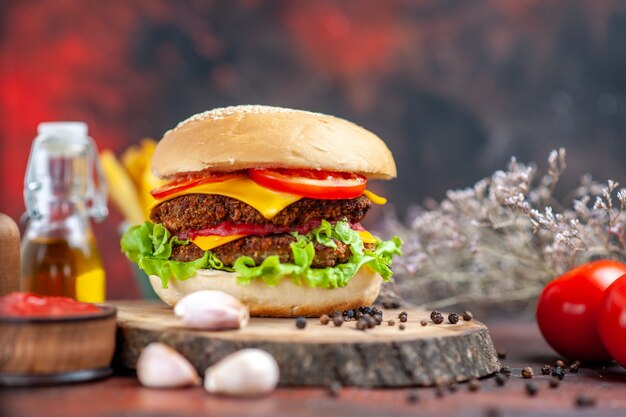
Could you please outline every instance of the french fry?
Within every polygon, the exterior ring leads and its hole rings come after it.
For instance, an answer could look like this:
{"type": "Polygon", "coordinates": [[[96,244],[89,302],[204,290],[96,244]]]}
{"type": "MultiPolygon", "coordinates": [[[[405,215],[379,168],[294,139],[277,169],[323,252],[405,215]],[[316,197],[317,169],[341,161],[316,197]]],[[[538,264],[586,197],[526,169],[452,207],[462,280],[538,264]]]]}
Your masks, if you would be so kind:
{"type": "Polygon", "coordinates": [[[108,185],[110,198],[123,214],[127,221],[133,224],[141,224],[145,219],[144,210],[139,198],[138,192],[130,176],[111,151],[106,150],[100,153],[100,158],[108,185]]]}
{"type": "Polygon", "coordinates": [[[145,171],[150,169],[152,155],[156,146],[156,140],[149,138],[143,138],[139,146],[131,146],[122,154],[121,158],[122,164],[130,176],[137,189],[140,190],[143,180],[145,171]]]}

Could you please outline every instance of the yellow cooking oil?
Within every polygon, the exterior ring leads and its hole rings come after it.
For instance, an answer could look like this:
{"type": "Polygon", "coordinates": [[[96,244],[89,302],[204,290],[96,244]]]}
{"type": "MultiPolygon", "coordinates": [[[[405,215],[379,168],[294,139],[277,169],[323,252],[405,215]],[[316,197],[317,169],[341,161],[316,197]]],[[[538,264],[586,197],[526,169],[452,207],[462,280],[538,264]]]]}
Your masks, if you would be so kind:
{"type": "Polygon", "coordinates": [[[37,237],[23,241],[21,261],[21,290],[46,295],[67,296],[83,302],[104,302],[106,297],[106,285],[105,274],[95,241],[92,236],[82,241],[80,246],[73,246],[65,239],[45,237],[37,237]]]}

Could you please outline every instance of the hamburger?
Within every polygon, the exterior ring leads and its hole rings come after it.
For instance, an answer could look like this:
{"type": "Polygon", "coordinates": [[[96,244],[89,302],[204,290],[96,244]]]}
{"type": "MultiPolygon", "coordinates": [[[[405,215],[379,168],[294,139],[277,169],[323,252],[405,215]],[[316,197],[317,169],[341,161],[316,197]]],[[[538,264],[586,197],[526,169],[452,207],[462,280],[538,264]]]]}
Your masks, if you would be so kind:
{"type": "Polygon", "coordinates": [[[385,204],[385,199],[367,190],[367,180],[396,177],[396,166],[390,151],[379,137],[358,125],[329,115],[269,106],[235,106],[212,110],[192,116],[167,132],[157,146],[152,157],[152,171],[167,183],[151,192],[154,200],[150,207],[149,222],[129,228],[122,237],[121,246],[126,256],[146,272],[155,291],[164,302],[172,306],[186,294],[203,289],[221,290],[235,296],[249,307],[251,315],[280,317],[311,316],[369,305],[376,299],[382,282],[390,280],[392,256],[400,254],[401,241],[397,237],[384,241],[366,231],[360,223],[373,204],[385,204]]]}

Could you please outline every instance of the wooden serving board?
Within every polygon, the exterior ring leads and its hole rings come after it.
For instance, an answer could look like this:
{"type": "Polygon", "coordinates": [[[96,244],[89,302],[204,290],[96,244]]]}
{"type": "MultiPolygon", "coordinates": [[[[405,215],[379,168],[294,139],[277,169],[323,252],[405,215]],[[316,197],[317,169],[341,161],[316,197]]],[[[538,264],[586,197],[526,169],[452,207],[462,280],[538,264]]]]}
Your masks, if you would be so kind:
{"type": "Polygon", "coordinates": [[[431,385],[485,376],[498,371],[500,367],[487,327],[476,320],[451,324],[434,325],[430,320],[428,311],[407,310],[408,317],[405,330],[399,330],[398,310],[384,310],[384,324],[365,331],[357,330],[355,321],[345,323],[340,327],[320,324],[319,319],[307,319],[307,327],[302,330],[296,328],[294,319],[265,318],[253,318],[245,329],[219,332],[195,330],[183,327],[170,308],[162,304],[142,302],[110,303],[118,308],[118,324],[117,359],[121,365],[134,369],[141,350],[151,342],[161,342],[171,346],[189,359],[201,375],[210,366],[228,354],[243,348],[254,347],[269,351],[280,365],[280,383],[284,386],[328,385],[335,380],[345,386],[376,387],[395,387],[431,385]],[[395,326],[388,326],[387,319],[395,319],[395,326]],[[429,324],[423,328],[420,324],[420,320],[427,320],[429,324]]]}

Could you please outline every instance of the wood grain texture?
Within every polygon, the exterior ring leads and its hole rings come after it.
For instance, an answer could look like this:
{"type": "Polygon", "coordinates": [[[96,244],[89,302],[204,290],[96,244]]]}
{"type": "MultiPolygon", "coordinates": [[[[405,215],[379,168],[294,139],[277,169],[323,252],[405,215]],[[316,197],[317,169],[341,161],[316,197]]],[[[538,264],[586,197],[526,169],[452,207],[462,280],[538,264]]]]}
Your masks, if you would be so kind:
{"type": "Polygon", "coordinates": [[[20,283],[20,235],[19,230],[16,224],[11,218],[4,214],[0,213],[0,296],[7,294],[14,291],[19,291],[20,283]]]}
{"type": "Polygon", "coordinates": [[[115,347],[115,311],[108,306],[105,311],[89,317],[84,316],[43,319],[13,318],[5,317],[0,319],[0,378],[4,375],[47,375],[89,369],[105,368],[110,366],[115,347]]]}
{"type": "MultiPolygon", "coordinates": [[[[337,381],[346,386],[371,387],[396,387],[430,385],[485,376],[497,371],[500,367],[487,327],[478,321],[436,325],[430,322],[427,311],[408,311],[409,319],[404,330],[399,330],[397,318],[395,326],[382,325],[366,331],[357,331],[355,322],[346,322],[343,326],[321,325],[317,319],[308,319],[306,329],[296,329],[294,319],[252,318],[248,326],[242,330],[213,332],[185,329],[167,306],[126,303],[114,303],[118,310],[118,360],[123,366],[134,368],[141,350],[150,342],[160,342],[170,345],[190,360],[202,376],[206,368],[230,353],[243,348],[254,347],[266,350],[276,358],[281,370],[280,384],[284,386],[318,386],[337,381]],[[429,325],[422,327],[418,322],[428,319],[429,325]]],[[[399,311],[385,310],[385,320],[396,317],[399,311]]]]}

